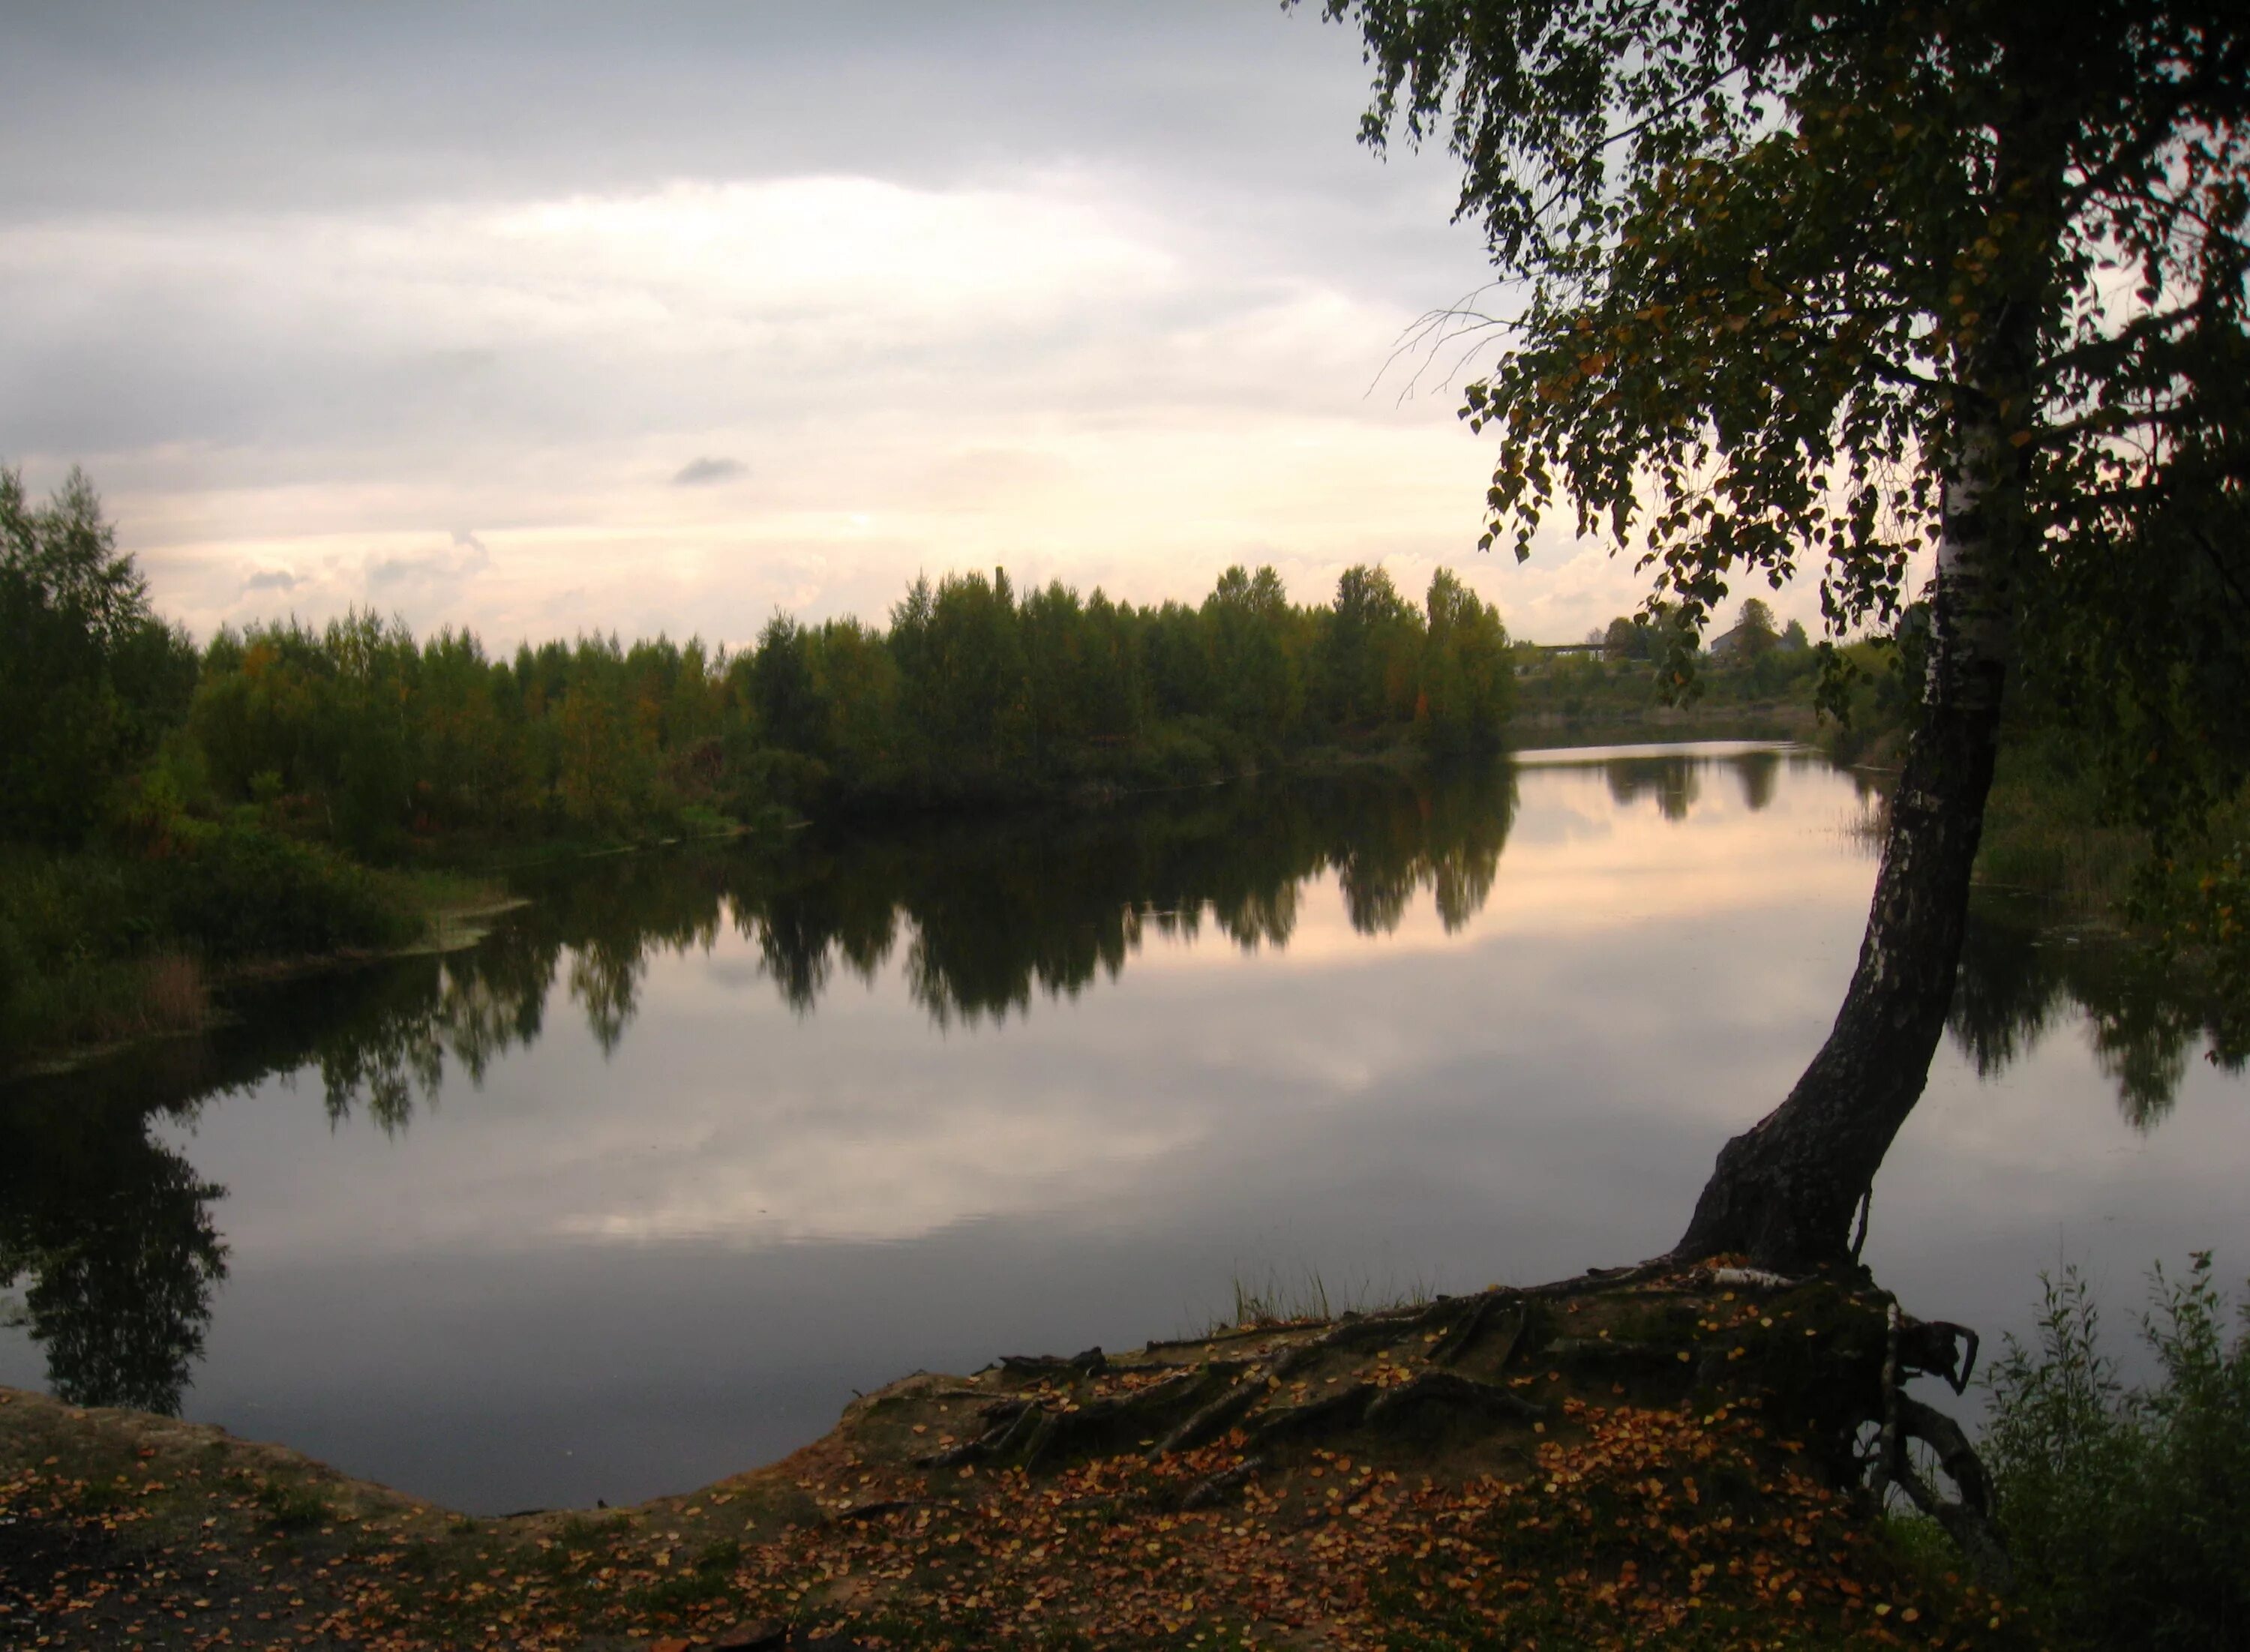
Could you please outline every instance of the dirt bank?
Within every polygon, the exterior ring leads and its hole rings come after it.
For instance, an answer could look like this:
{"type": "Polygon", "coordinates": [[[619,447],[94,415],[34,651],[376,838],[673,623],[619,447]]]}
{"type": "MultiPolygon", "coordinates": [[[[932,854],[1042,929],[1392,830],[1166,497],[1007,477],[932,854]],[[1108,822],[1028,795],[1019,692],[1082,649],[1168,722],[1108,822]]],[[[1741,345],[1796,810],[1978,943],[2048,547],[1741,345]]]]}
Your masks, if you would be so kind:
{"type": "Polygon", "coordinates": [[[638,1507],[472,1520],[215,1428],[0,1390],[0,1644],[28,1647],[635,1647],[847,1645],[1280,1648],[2027,1646],[2035,1643],[1998,1600],[1894,1545],[1863,1497],[1846,1490],[1849,1419],[1881,1411],[1888,1298],[1837,1281],[1781,1284],[1707,1268],[1683,1274],[1604,1276],[1329,1322],[1250,1326],[1122,1354],[1007,1359],[967,1377],[918,1373],[852,1403],[832,1434],[781,1463],[638,1507]]]}

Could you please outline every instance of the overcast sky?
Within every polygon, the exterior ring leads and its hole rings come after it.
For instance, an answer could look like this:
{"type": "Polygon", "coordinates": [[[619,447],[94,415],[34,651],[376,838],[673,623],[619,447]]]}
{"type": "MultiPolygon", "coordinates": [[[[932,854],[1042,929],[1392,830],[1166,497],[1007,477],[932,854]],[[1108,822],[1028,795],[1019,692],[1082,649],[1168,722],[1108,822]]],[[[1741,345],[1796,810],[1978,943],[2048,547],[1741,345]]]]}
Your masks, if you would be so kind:
{"type": "Polygon", "coordinates": [[[1474,551],[1491,451],[1455,419],[1460,372],[1391,362],[1412,321],[1484,280],[1480,237],[1449,222],[1457,175],[1443,155],[1377,160],[1354,141],[1368,85],[1356,35],[1266,1],[732,0],[709,4],[15,3],[0,73],[0,456],[43,488],[79,461],[93,474],[164,610],[205,635],[219,623],[370,603],[421,627],[466,623],[494,644],[594,629],[746,641],[773,609],[880,618],[917,572],[992,567],[1144,601],[1198,596],[1227,563],[1273,562],[1299,601],[1325,601],[1342,567],[1380,559],[1412,595],[1445,564],[1496,601],[1516,635],[1573,639],[1637,598],[1628,566],[1553,535],[1528,568],[1474,551]]]}

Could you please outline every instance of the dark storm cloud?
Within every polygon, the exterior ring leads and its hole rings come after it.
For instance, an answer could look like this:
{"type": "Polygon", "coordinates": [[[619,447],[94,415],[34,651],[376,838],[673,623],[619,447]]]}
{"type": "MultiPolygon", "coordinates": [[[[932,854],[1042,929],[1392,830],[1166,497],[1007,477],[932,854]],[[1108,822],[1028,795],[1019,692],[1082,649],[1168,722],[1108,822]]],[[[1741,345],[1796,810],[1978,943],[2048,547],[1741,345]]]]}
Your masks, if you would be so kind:
{"type": "Polygon", "coordinates": [[[742,478],[749,475],[749,467],[740,461],[730,458],[706,456],[693,459],[671,478],[671,485],[690,487],[716,485],[742,478]]]}
{"type": "Polygon", "coordinates": [[[245,580],[241,587],[244,595],[264,590],[277,590],[286,593],[293,590],[299,582],[297,576],[288,570],[260,570],[245,580]]]}

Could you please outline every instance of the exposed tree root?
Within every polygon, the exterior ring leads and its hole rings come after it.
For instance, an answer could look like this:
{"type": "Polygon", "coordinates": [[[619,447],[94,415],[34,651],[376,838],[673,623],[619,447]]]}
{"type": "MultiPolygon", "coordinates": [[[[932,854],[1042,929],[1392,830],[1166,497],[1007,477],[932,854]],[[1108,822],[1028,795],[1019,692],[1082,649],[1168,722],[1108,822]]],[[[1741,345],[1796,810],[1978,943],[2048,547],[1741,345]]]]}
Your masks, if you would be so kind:
{"type": "Polygon", "coordinates": [[[1260,1445],[1309,1438],[1349,1428],[1361,1420],[1377,1391],[1372,1384],[1356,1383],[1340,1392],[1315,1401],[1270,1410],[1261,1415],[1247,1430],[1249,1439],[1260,1445]]]}
{"type": "Polygon", "coordinates": [[[1231,1467],[1217,1471],[1197,1483],[1181,1499],[1180,1507],[1189,1511],[1215,1505],[1255,1478],[1266,1466],[1265,1458],[1250,1456],[1231,1467]]]}
{"type": "MultiPolygon", "coordinates": [[[[1449,1366],[1457,1363],[1472,1351],[1488,1325],[1508,1301],[1495,1291],[1475,1299],[1475,1307],[1445,1335],[1431,1352],[1432,1363],[1449,1366]]],[[[1520,1311],[1508,1320],[1507,1342],[1496,1363],[1504,1365],[1520,1339],[1529,1318],[1520,1311]]]]}
{"type": "Polygon", "coordinates": [[[2011,1586],[2013,1565],[1992,1523],[1989,1481],[1983,1465],[1964,1434],[1952,1419],[1905,1394],[1896,1395],[1897,1415],[1903,1439],[1888,1474],[1922,1512],[1938,1522],[1960,1549],[1979,1581],[1996,1590],[2011,1586]],[[1944,1497],[1917,1474],[1902,1447],[1904,1439],[1919,1440],[1934,1450],[1943,1471],[1953,1481],[1960,1494],[1957,1500],[1944,1497]]]}
{"type": "MultiPolygon", "coordinates": [[[[205,1549],[217,1528],[252,1563],[225,1587],[275,1615],[243,1618],[234,1644],[302,1645],[289,1602],[364,1614],[370,1644],[401,1628],[412,1646],[466,1645],[492,1608],[464,1609],[463,1584],[512,1578],[518,1624],[561,1620],[604,1645],[672,1628],[702,1644],[733,1644],[727,1618],[786,1625],[800,1645],[860,1624],[880,1643],[1022,1644],[1175,1645],[1211,1628],[1280,1647],[1371,1647],[1409,1639],[1516,1645],[1565,1622],[1600,1644],[1681,1644],[1754,1620],[1765,1644],[1809,1649],[1924,1643],[2024,1652],[2037,1642],[1990,1634],[2009,1608],[1989,1593],[1909,1576],[1883,1542],[1859,1476],[1869,1470],[1943,1524],[1978,1579],[2005,1578],[1983,1471],[1958,1427],[1901,1390],[1915,1372],[1966,1381],[1974,1341],[1957,1327],[1911,1321],[1857,1272],[1788,1281],[1700,1269],[1614,1271],[1558,1287],[1494,1291],[1333,1322],[1269,1325],[1155,1350],[999,1360],[971,1379],[921,1373],[855,1401],[836,1431],[783,1464],[634,1511],[458,1523],[370,1487],[345,1491],[299,1463],[280,1483],[317,1488],[337,1518],[274,1550],[262,1487],[279,1459],[182,1424],[112,1441],[115,1421],[0,1391],[0,1444],[17,1438],[17,1499],[37,1498],[44,1518],[124,1519],[107,1488],[142,1477],[128,1511],[205,1549]],[[1851,1445],[1888,1418],[1881,1449],[1856,1456],[1851,1445]]],[[[126,1593],[48,1587],[72,1558],[0,1545],[41,1570],[37,1612],[114,1612],[114,1634],[58,1642],[123,1645],[141,1636],[126,1593]]],[[[208,1570],[183,1578],[173,1647],[203,1644],[208,1570]]]]}
{"type": "Polygon", "coordinates": [[[1367,1407],[1366,1420],[1369,1424],[1399,1418],[1415,1411],[1435,1408],[1491,1419],[1525,1421],[1544,1419],[1549,1408],[1524,1399],[1508,1388],[1469,1378],[1450,1370],[1432,1369],[1378,1394],[1367,1407]]]}
{"type": "Polygon", "coordinates": [[[1192,1449],[1220,1437],[1236,1425],[1265,1397],[1265,1386],[1253,1376],[1238,1377],[1233,1386],[1168,1433],[1152,1450],[1152,1455],[1162,1456],[1192,1449]]]}
{"type": "Polygon", "coordinates": [[[1794,1279],[1722,1264],[1683,1270],[1652,1263],[1531,1288],[1506,1287],[1336,1320],[1241,1327],[1109,1359],[1096,1348],[1070,1358],[1007,1356],[984,1374],[1002,1386],[931,1385],[924,1398],[975,1401],[979,1432],[916,1463],[933,1470],[979,1464],[1047,1475],[1090,1460],[1133,1456],[1153,1466],[1230,1448],[1239,1454],[1170,1497],[1181,1509],[1215,1504],[1260,1478],[1317,1461],[1322,1450],[1474,1453],[1501,1471],[1537,1449],[1533,1432],[1564,1420],[1532,1393],[1602,1392],[1697,1415],[1748,1402],[1804,1442],[1839,1486],[1871,1470],[1877,1499],[1893,1483],[1945,1527],[1978,1578],[1991,1585],[2007,1577],[2007,1559],[1992,1530],[1987,1482],[1966,1437],[1949,1418],[1901,1391],[1906,1376],[1936,1373],[1960,1390],[1976,1365],[1976,1336],[1962,1326],[1910,1319],[1856,1276],[1794,1279]],[[1942,1497],[1908,1458],[1908,1442],[1926,1445],[1960,1497],[1942,1497]],[[1874,1421],[1884,1426],[1872,1459],[1853,1456],[1851,1437],[1874,1421]]]}

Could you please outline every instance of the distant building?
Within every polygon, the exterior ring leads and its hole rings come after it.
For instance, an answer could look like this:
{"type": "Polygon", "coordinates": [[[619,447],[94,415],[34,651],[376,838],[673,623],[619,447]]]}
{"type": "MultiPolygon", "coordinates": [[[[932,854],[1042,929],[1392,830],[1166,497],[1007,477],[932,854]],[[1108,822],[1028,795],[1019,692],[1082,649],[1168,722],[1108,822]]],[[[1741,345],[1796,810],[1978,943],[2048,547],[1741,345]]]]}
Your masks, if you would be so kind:
{"type": "Polygon", "coordinates": [[[1728,663],[1748,655],[1752,650],[1750,640],[1750,631],[1744,623],[1738,621],[1736,624],[1708,644],[1707,652],[1714,664],[1728,663]]]}
{"type": "MultiPolygon", "coordinates": [[[[1750,639],[1755,634],[1744,621],[1738,620],[1734,626],[1708,644],[1707,651],[1713,664],[1722,664],[1748,657],[1756,651],[1750,639]]],[[[1810,646],[1802,626],[1793,622],[1790,627],[1777,634],[1770,630],[1765,630],[1766,646],[1777,651],[1792,652],[1810,646]]]]}

